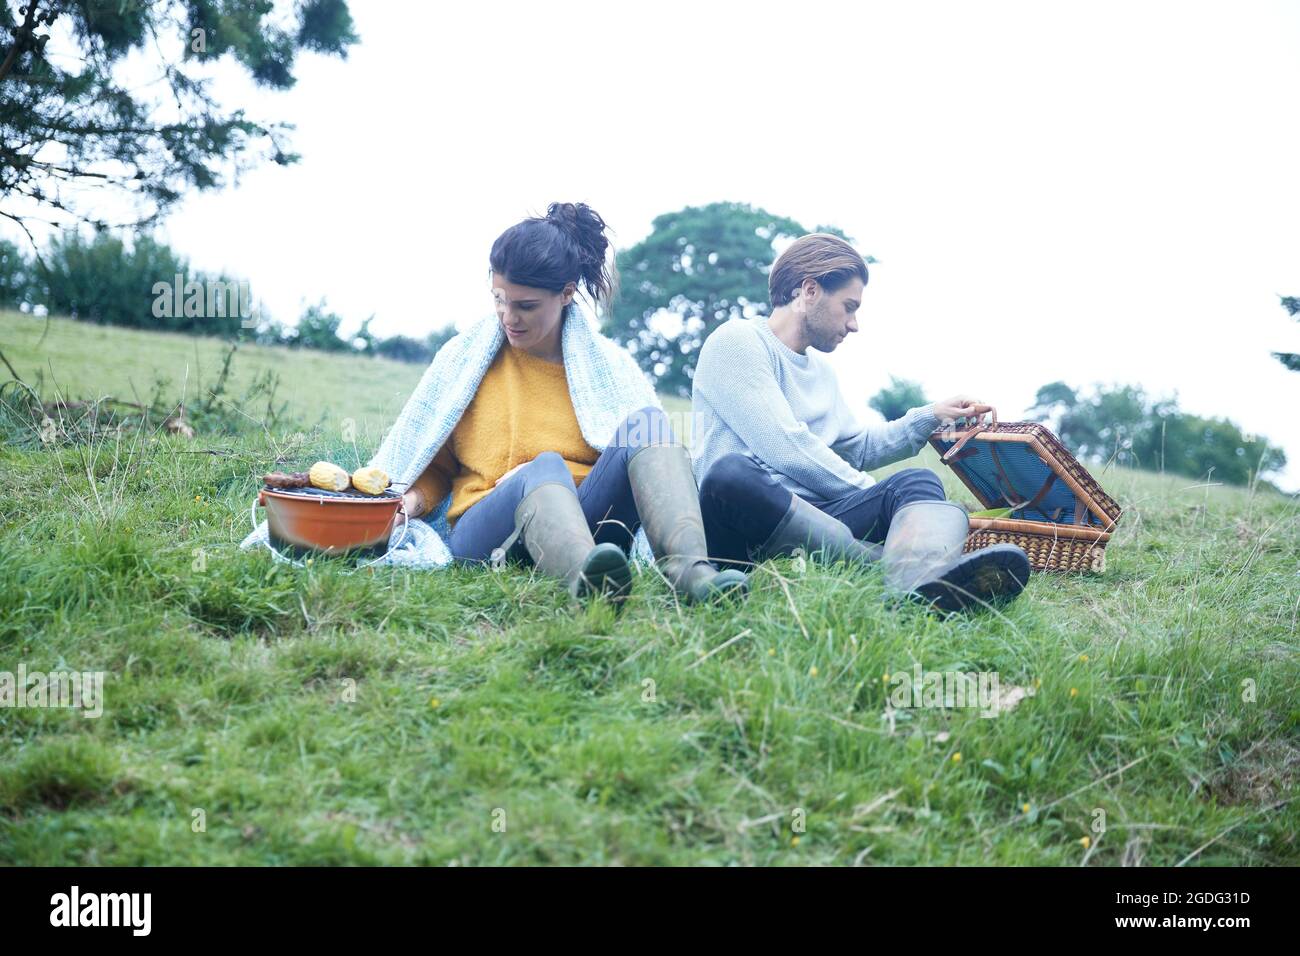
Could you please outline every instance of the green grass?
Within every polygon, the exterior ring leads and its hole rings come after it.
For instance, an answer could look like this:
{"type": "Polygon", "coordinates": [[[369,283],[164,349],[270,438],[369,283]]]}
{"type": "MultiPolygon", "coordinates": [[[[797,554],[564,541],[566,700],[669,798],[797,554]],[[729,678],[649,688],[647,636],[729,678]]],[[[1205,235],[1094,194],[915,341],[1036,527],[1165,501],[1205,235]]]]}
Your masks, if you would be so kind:
{"type": "MultiPolygon", "coordinates": [[[[1300,543],[1296,501],[1263,492],[1112,469],[1099,477],[1126,510],[1102,576],[1035,576],[1023,598],[1002,612],[946,621],[885,603],[878,574],[769,562],[754,575],[754,592],[741,609],[679,607],[652,573],[641,573],[628,610],[574,609],[556,584],[521,571],[351,572],[328,560],[299,571],[238,550],[259,475],[278,454],[291,466],[357,454],[329,422],[344,416],[368,422],[396,409],[420,369],[381,373],[368,361],[271,352],[305,424],[321,420],[317,396],[329,392],[326,423],[297,438],[256,432],[212,441],[128,434],[90,446],[0,452],[0,670],[74,668],[108,673],[101,719],[56,709],[0,708],[0,862],[27,864],[499,863],[676,864],[1293,864],[1300,861],[1296,785],[1300,770],[1300,663],[1297,659],[1300,543]],[[988,671],[1037,693],[994,719],[968,709],[897,710],[890,726],[884,677],[920,664],[929,671],[988,671]],[[1104,810],[1105,833],[1089,829],[1104,810]]],[[[47,359],[71,393],[125,392],[124,379],[176,373],[196,348],[192,339],[58,323],[40,350],[25,321],[0,320],[0,348],[26,378],[47,359]]],[[[364,453],[385,419],[357,439],[364,453]]],[[[946,473],[952,496],[973,499],[946,473]]],[[[928,452],[919,461],[946,474],[928,452]]]]}
{"type": "MultiPolygon", "coordinates": [[[[49,400],[57,393],[76,398],[111,397],[128,401],[147,402],[159,376],[169,381],[163,396],[172,402],[193,401],[216,379],[227,344],[219,339],[96,325],[60,318],[43,319],[0,310],[0,349],[23,379],[34,386],[43,377],[41,392],[49,400]]],[[[379,432],[392,423],[425,367],[390,360],[241,344],[234,360],[227,393],[239,397],[258,375],[269,369],[280,377],[277,399],[288,402],[304,424],[338,429],[343,419],[352,418],[360,430],[379,432]]],[[[0,381],[10,377],[0,365],[0,381]]]]}

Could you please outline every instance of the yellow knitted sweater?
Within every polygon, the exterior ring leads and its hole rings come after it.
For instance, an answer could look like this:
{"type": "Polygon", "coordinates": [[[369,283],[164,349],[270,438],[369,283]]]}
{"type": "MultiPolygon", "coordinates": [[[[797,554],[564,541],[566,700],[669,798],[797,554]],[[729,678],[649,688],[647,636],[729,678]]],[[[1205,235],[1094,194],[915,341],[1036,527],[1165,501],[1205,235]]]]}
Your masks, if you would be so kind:
{"type": "Polygon", "coordinates": [[[548,362],[507,344],[503,345],[483,378],[471,402],[453,432],[413,486],[423,493],[428,507],[433,510],[450,492],[452,499],[447,516],[450,524],[493,490],[499,480],[510,470],[550,450],[563,456],[577,485],[589,472],[600,454],[583,437],[574,411],[563,364],[548,362]]]}

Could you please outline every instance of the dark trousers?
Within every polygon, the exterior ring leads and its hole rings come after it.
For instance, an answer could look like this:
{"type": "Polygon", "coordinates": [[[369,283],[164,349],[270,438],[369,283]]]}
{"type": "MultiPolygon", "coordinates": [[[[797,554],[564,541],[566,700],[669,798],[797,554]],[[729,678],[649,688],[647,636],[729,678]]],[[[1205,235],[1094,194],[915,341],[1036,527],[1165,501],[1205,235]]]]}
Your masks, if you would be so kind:
{"type": "MultiPolygon", "coordinates": [[[[765,542],[788,511],[793,495],[752,459],[739,454],[729,454],[718,460],[705,476],[700,486],[701,506],[710,554],[716,560],[748,562],[752,552],[765,542]]],[[[830,501],[804,499],[824,512],[842,521],[857,538],[873,542],[883,542],[895,513],[904,505],[915,501],[944,500],[946,496],[940,478],[928,469],[912,468],[902,470],[871,486],[830,501]]]]}
{"type": "Polygon", "coordinates": [[[670,424],[662,410],[647,406],[631,414],[625,419],[580,486],[576,486],[564,460],[557,452],[544,452],[500,483],[487,495],[462,514],[452,529],[449,544],[453,557],[463,560],[484,560],[513,533],[516,508],[526,495],[539,486],[548,483],[557,483],[568,487],[576,495],[596,543],[613,542],[628,553],[640,522],[627,472],[628,461],[635,451],[648,445],[675,443],[670,424]]]}

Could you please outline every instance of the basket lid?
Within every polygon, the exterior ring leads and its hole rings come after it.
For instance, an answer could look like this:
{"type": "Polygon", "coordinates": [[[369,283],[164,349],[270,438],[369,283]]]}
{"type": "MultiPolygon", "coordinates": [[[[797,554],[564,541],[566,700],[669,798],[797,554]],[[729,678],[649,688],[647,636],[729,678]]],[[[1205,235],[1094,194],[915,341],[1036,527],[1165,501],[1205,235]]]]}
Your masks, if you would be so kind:
{"type": "Polygon", "coordinates": [[[946,463],[986,508],[1011,508],[1010,519],[1054,522],[1112,530],[1123,511],[1049,429],[1037,422],[1000,422],[964,431],[937,431],[928,439],[946,463]]]}

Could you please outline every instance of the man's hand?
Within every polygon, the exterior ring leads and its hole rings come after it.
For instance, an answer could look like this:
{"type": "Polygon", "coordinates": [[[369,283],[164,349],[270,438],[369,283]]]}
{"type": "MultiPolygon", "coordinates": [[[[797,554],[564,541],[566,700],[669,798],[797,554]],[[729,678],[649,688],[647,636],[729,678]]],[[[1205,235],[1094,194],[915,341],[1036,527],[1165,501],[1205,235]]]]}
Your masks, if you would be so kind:
{"type": "Polygon", "coordinates": [[[958,418],[967,418],[971,424],[982,423],[985,414],[993,411],[994,407],[965,395],[959,395],[951,398],[935,402],[933,408],[934,413],[943,425],[950,425],[958,418]]]}

